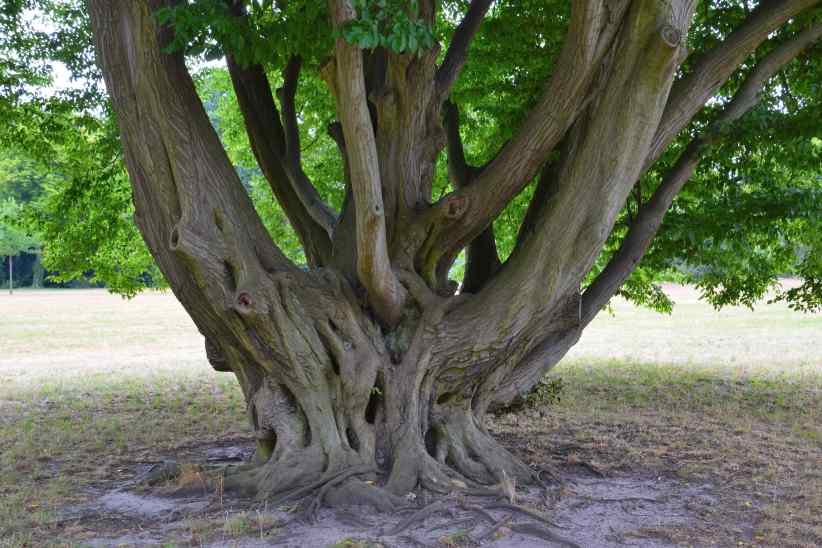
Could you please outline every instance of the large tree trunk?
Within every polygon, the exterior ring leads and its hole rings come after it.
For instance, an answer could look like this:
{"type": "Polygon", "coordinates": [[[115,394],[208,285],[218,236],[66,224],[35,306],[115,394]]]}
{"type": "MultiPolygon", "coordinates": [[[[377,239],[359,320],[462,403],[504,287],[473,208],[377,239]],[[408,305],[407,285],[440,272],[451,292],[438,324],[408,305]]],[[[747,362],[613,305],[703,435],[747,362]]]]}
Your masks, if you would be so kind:
{"type": "MultiPolygon", "coordinates": [[[[693,8],[693,1],[575,2],[566,46],[542,98],[516,138],[483,170],[464,165],[454,109],[446,111],[444,131],[440,110],[465,56],[465,49],[490,1],[475,0],[439,69],[436,50],[414,55],[376,50],[367,54],[340,39],[324,75],[336,99],[340,122],[330,128],[345,159],[348,197],[339,218],[324,206],[300,167],[293,100],[300,68],[299,58],[289,62],[281,95],[282,122],[263,68],[228,63],[255,155],[305,245],[311,270],[298,269],[280,252],[258,218],[203,109],[180,54],[163,53],[172,30],[157,27],[152,11],[171,0],[90,0],[90,7],[99,61],[117,114],[140,230],[171,287],[205,337],[208,359],[217,370],[234,372],[242,387],[257,440],[256,466],[228,478],[229,482],[264,496],[295,496],[321,486],[328,501],[346,501],[348,495],[388,508],[417,485],[445,493],[459,486],[532,480],[534,474],[491,437],[482,424],[487,409],[528,392],[567,351],[636,263],[619,253],[612,268],[583,295],[579,290],[657,140],[693,8]],[[543,174],[511,258],[500,265],[489,226],[496,213],[542,170],[543,174]],[[455,191],[433,205],[430,197],[435,161],[447,140],[455,191]],[[446,274],[458,251],[470,248],[468,291],[457,295],[446,274]],[[543,171],[547,155],[562,141],[560,157],[543,171]],[[380,488],[351,478],[377,473],[380,488]]],[[[643,237],[625,240],[632,246],[654,232],[664,214],[656,205],[643,214],[643,237]]],[[[332,20],[338,27],[354,16],[350,1],[331,1],[332,20]]],[[[433,20],[433,3],[421,2],[421,16],[433,20]]],[[[780,7],[773,24],[789,12],[780,7]]]]}

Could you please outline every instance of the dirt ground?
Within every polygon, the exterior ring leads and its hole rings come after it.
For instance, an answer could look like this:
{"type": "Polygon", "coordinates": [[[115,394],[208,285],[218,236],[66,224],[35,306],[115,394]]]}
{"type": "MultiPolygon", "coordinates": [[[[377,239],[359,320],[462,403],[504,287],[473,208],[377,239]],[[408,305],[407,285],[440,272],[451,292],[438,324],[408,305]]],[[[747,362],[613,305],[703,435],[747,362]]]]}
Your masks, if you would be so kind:
{"type": "Polygon", "coordinates": [[[27,291],[0,300],[0,546],[295,546],[304,547],[499,546],[822,546],[822,317],[795,313],[780,305],[766,305],[754,312],[737,308],[716,312],[698,301],[690,288],[670,287],[678,306],[670,317],[615,303],[614,314],[599,317],[567,359],[548,376],[544,390],[519,411],[489,418],[489,428],[516,454],[541,472],[545,487],[518,489],[516,501],[410,493],[406,510],[393,515],[376,515],[367,509],[322,509],[317,517],[306,512],[307,500],[276,506],[234,498],[209,478],[208,468],[246,460],[252,448],[239,389],[228,375],[212,372],[205,363],[200,336],[171,295],[151,293],[127,302],[99,291],[27,291]],[[180,477],[148,487],[136,482],[170,460],[183,466],[180,477]]]}

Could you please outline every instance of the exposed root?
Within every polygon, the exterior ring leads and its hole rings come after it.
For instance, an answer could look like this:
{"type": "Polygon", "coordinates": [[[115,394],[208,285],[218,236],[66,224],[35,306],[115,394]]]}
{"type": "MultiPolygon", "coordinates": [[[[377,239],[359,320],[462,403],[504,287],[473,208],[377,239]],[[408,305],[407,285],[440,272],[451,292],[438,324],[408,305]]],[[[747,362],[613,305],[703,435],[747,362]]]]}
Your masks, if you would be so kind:
{"type": "Polygon", "coordinates": [[[459,528],[466,525],[470,524],[474,524],[478,521],[476,517],[467,517],[469,518],[464,518],[450,522],[448,522],[432,527],[427,530],[429,533],[432,532],[444,529],[453,528],[459,528]]]}
{"type": "MultiPolygon", "coordinates": [[[[459,473],[483,488],[491,486],[512,501],[515,499],[516,486],[518,482],[522,484],[539,483],[539,474],[515,457],[480,427],[472,410],[464,403],[458,402],[440,404],[435,408],[434,417],[437,426],[435,432],[437,436],[436,445],[437,461],[443,464],[447,462],[459,473]]],[[[481,488],[474,493],[480,495],[496,495],[493,491],[480,492],[481,488]]]]}
{"type": "MultiPolygon", "coordinates": [[[[502,527],[509,527],[512,531],[544,540],[553,543],[576,548],[580,548],[577,544],[549,530],[546,526],[556,528],[560,527],[536,511],[519,505],[507,503],[497,503],[481,506],[467,503],[463,501],[456,501],[457,506],[461,509],[475,514],[475,516],[454,519],[442,524],[429,528],[428,533],[445,528],[452,529],[476,523],[478,519],[487,522],[491,527],[477,539],[481,542],[491,539],[502,527]],[[520,513],[540,523],[511,523],[513,519],[513,514],[507,515],[500,519],[496,519],[487,510],[507,510],[520,513]]],[[[381,531],[377,536],[394,536],[402,533],[414,525],[422,522],[432,516],[447,509],[456,500],[449,498],[432,503],[418,510],[391,529],[381,531]]]]}
{"type": "Polygon", "coordinates": [[[513,511],[521,513],[551,527],[558,528],[563,528],[543,515],[539,512],[517,504],[507,503],[493,503],[485,507],[488,509],[500,509],[513,511]]]}
{"type": "MultiPolygon", "coordinates": [[[[413,528],[424,527],[425,520],[448,513],[451,518],[430,528],[426,531],[465,529],[474,532],[480,523],[485,523],[477,534],[476,541],[483,542],[493,539],[504,526],[514,532],[564,546],[578,547],[574,542],[555,533],[551,529],[560,527],[537,510],[502,500],[476,504],[464,497],[481,497],[510,498],[512,482],[507,487],[504,481],[489,487],[482,487],[426,453],[422,454],[413,471],[422,487],[446,494],[443,498],[425,506],[405,506],[407,499],[391,493],[385,485],[375,484],[377,469],[373,464],[346,465],[347,454],[339,454],[325,460],[329,468],[313,481],[306,482],[308,475],[316,471],[318,465],[310,450],[303,452],[301,460],[294,454],[286,455],[284,461],[257,466],[244,465],[219,467],[228,487],[259,485],[262,480],[266,488],[272,487],[270,479],[282,473],[280,485],[289,487],[279,490],[268,502],[274,505],[303,498],[303,519],[316,523],[321,508],[325,505],[330,507],[371,506],[378,512],[395,513],[412,512],[393,527],[387,527],[378,532],[378,536],[396,537],[413,528]],[[535,522],[512,523],[515,512],[535,522]],[[491,513],[496,510],[507,511],[500,520],[491,513]]],[[[376,525],[354,514],[342,512],[337,517],[365,530],[376,525]]],[[[499,475],[506,479],[507,473],[504,467],[499,475]]],[[[408,537],[408,542],[417,543],[416,539],[408,537]]],[[[647,502],[659,502],[648,498],[647,502]]]]}
{"type": "Polygon", "coordinates": [[[325,501],[330,507],[365,506],[370,506],[378,512],[394,512],[397,507],[405,502],[401,497],[394,496],[383,488],[361,480],[351,480],[338,485],[326,494],[325,501]]]}
{"type": "Polygon", "coordinates": [[[332,484],[336,481],[343,481],[355,475],[371,473],[376,471],[374,467],[370,465],[362,465],[360,466],[324,474],[320,479],[282,494],[270,502],[274,505],[278,505],[288,501],[304,497],[316,490],[321,488],[327,484],[332,484]]]}
{"type": "Polygon", "coordinates": [[[380,532],[379,536],[392,536],[397,535],[407,529],[416,522],[422,521],[434,513],[446,508],[451,501],[443,500],[431,504],[421,509],[405,519],[392,529],[388,530],[384,530],[380,532]]]}
{"type": "Polygon", "coordinates": [[[314,499],[310,504],[307,513],[308,520],[315,523],[319,509],[330,490],[344,483],[354,476],[374,471],[373,467],[363,467],[361,468],[353,468],[345,471],[335,476],[320,487],[318,492],[314,499]]]}
{"type": "Polygon", "coordinates": [[[481,518],[489,523],[494,524],[498,522],[494,517],[481,507],[476,505],[473,505],[465,503],[461,503],[460,506],[464,510],[473,512],[481,518]]]}
{"type": "Polygon", "coordinates": [[[567,546],[570,548],[582,548],[581,546],[568,539],[556,534],[542,526],[532,523],[513,523],[508,526],[514,532],[542,539],[546,541],[567,546]]]}
{"type": "Polygon", "coordinates": [[[512,521],[513,517],[512,515],[507,515],[497,522],[487,531],[478,539],[481,543],[491,539],[501,528],[506,526],[512,521]]]}
{"type": "Polygon", "coordinates": [[[359,516],[355,513],[344,510],[338,510],[335,515],[336,517],[341,523],[356,527],[363,529],[368,529],[373,528],[375,524],[359,516]]]}

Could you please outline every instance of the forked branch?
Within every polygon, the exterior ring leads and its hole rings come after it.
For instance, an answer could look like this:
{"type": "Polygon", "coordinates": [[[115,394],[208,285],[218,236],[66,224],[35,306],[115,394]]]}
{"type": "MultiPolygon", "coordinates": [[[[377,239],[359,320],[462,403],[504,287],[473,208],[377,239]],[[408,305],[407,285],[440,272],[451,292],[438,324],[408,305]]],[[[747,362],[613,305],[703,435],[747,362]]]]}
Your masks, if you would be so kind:
{"type": "Polygon", "coordinates": [[[327,264],[331,250],[329,233],[333,224],[334,216],[322,201],[313,185],[304,177],[296,177],[286,161],[286,141],[285,134],[266,74],[260,65],[254,65],[246,68],[241,66],[229,55],[227,62],[240,109],[242,113],[251,147],[260,168],[269,183],[275,197],[288,217],[302,243],[309,261],[314,264],[327,264]]]}
{"type": "Polygon", "coordinates": [[[322,227],[327,233],[331,231],[336,221],[337,215],[322,199],[311,181],[303,170],[301,158],[301,147],[296,105],[296,96],[302,65],[302,59],[298,56],[292,56],[283,70],[284,85],[278,91],[283,116],[285,148],[283,155],[291,182],[295,189],[302,204],[314,221],[322,227]]]}
{"type": "Polygon", "coordinates": [[[723,129],[738,120],[760,101],[762,91],[767,82],[786,64],[822,37],[822,25],[818,24],[804,31],[775,49],[758,63],[714,122],[688,145],[652,196],[639,210],[636,218],[619,249],[606,266],[583,294],[582,325],[587,324],[612,297],[638,264],[660,227],[664,217],[675,197],[696,170],[702,157],[708,148],[728,135],[723,129]]]}

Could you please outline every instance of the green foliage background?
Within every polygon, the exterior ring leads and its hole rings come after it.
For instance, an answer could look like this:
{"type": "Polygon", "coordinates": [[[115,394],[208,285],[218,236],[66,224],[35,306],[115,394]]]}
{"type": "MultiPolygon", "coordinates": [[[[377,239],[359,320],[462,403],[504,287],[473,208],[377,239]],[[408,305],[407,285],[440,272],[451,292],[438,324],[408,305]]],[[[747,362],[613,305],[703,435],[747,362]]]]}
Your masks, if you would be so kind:
{"type": "MultiPolygon", "coordinates": [[[[730,304],[752,305],[774,287],[780,275],[801,276],[803,286],[776,294],[802,310],[822,308],[822,47],[815,45],[769,83],[761,105],[728,130],[730,138],[711,150],[673,205],[652,248],[620,292],[626,299],[665,312],[673,305],[660,288],[660,282],[673,279],[698,285],[708,301],[718,307],[730,304]]],[[[93,61],[90,32],[81,0],[16,0],[6,2],[0,15],[0,144],[14,147],[41,170],[41,194],[25,198],[29,227],[43,238],[45,265],[62,279],[91,274],[114,290],[128,295],[162,281],[133,224],[128,182],[122,165],[116,131],[93,61]],[[76,80],[69,86],[57,87],[51,77],[55,61],[63,64],[76,80]]],[[[344,191],[341,158],[325,129],[335,119],[334,102],[320,76],[334,41],[324,2],[288,3],[284,9],[270,0],[245,0],[249,18],[236,19],[221,0],[203,0],[160,11],[157,19],[176,27],[177,39],[170,47],[185,50],[209,115],[267,227],[283,250],[298,263],[304,260],[299,244],[254,161],[222,58],[228,50],[242,63],[260,63],[266,68],[275,87],[282,84],[281,72],[290,55],[300,55],[304,66],[297,97],[305,171],[331,206],[340,208],[344,191]]],[[[451,96],[462,112],[462,133],[469,162],[477,166],[487,162],[514,133],[540,93],[562,45],[570,9],[568,0],[497,0],[471,46],[469,61],[451,96]]],[[[466,0],[444,0],[434,28],[421,24],[415,3],[396,0],[357,0],[359,18],[343,29],[342,37],[365,48],[384,47],[410,55],[448,42],[468,4],[466,0]]],[[[757,61],[784,40],[822,16],[818,8],[794,19],[757,50],[643,179],[636,194],[627,203],[592,275],[605,265],[626,232],[640,200],[647,200],[689,139],[713,120],[757,61]]],[[[681,70],[686,73],[694,59],[726,37],[748,15],[752,4],[742,0],[701,1],[688,42],[693,52],[681,70]]],[[[502,259],[509,255],[533,189],[532,184],[506,208],[494,224],[502,259]]],[[[450,189],[444,154],[438,166],[434,200],[450,189]]],[[[459,261],[451,274],[457,280],[463,272],[459,261]]]]}

